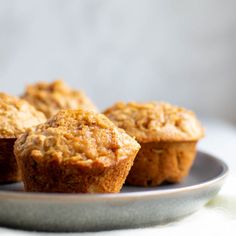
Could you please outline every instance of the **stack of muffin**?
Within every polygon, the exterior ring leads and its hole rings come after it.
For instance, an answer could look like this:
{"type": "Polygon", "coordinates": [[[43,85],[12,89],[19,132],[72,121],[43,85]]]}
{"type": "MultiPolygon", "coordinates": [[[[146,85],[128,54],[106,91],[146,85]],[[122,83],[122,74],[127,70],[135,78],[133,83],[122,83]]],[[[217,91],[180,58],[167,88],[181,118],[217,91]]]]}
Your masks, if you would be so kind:
{"type": "Polygon", "coordinates": [[[27,87],[25,93],[19,98],[0,93],[0,182],[23,181],[25,190],[32,192],[49,192],[112,193],[120,191],[124,183],[139,186],[157,186],[164,183],[176,183],[182,181],[188,174],[196,154],[196,145],[199,139],[203,137],[203,129],[196,117],[191,111],[165,103],[156,102],[144,103],[117,103],[100,114],[96,108],[83,92],[73,90],[60,80],[52,83],[39,83],[27,87]]]}

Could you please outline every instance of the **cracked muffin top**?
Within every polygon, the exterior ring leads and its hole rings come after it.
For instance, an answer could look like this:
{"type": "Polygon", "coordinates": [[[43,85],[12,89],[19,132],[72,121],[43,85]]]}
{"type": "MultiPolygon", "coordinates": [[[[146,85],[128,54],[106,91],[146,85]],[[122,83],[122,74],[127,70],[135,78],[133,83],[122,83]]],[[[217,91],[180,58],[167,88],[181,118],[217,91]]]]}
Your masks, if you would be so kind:
{"type": "Polygon", "coordinates": [[[26,100],[38,110],[42,112],[49,118],[60,110],[65,109],[76,109],[81,108],[96,111],[95,107],[86,95],[81,91],[73,90],[67,86],[62,80],[57,80],[51,83],[41,82],[31,85],[27,86],[25,93],[21,96],[26,100]]]}
{"type": "Polygon", "coordinates": [[[0,138],[16,138],[24,132],[26,131],[26,129],[30,128],[46,121],[46,118],[43,113],[42,113],[38,111],[26,101],[3,93],[0,93],[0,138]]]}
{"type": "Polygon", "coordinates": [[[114,105],[106,110],[104,114],[119,127],[124,129],[127,133],[133,137],[135,137],[138,142],[144,143],[148,142],[169,141],[194,141],[200,139],[204,135],[203,129],[201,125],[197,119],[194,113],[183,108],[171,105],[167,103],[160,102],[140,103],[131,102],[126,104],[121,102],[114,105]]]}
{"type": "Polygon", "coordinates": [[[29,156],[34,159],[37,163],[41,162],[54,161],[73,164],[79,163],[82,166],[92,167],[90,166],[105,167],[110,166],[122,159],[127,157],[132,154],[136,153],[141,146],[123,130],[117,127],[106,117],[102,114],[98,114],[87,110],[80,109],[78,110],[61,110],[54,116],[45,123],[38,126],[35,129],[28,132],[21,136],[15,143],[15,154],[21,158],[26,158],[29,156]]]}

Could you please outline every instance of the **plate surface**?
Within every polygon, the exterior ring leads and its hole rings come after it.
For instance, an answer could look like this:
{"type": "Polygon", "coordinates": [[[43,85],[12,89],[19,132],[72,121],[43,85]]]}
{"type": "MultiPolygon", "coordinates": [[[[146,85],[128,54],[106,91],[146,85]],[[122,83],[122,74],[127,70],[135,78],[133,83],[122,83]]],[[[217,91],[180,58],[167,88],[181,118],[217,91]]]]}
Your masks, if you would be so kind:
{"type": "Polygon", "coordinates": [[[227,174],[228,168],[226,164],[220,160],[208,154],[198,151],[196,159],[189,175],[181,184],[172,184],[148,188],[134,187],[124,186],[120,194],[68,194],[26,193],[22,191],[23,187],[21,183],[13,184],[0,185],[0,225],[17,228],[21,228],[30,230],[49,231],[95,231],[139,227],[167,223],[190,214],[196,211],[214,197],[220,189],[227,174]]]}

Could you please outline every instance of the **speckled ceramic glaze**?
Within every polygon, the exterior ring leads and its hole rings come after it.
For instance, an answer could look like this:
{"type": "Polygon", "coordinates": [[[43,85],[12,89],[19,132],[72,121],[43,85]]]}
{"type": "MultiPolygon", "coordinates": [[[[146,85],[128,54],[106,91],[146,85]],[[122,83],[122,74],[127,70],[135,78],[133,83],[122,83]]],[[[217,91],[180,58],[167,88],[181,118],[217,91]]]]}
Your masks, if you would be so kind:
{"type": "Polygon", "coordinates": [[[228,170],[227,165],[220,160],[206,153],[198,152],[197,157],[189,175],[181,184],[164,185],[159,187],[145,188],[123,186],[122,192],[117,194],[63,194],[29,193],[22,192],[22,184],[14,184],[0,185],[0,225],[31,230],[48,231],[93,231],[141,227],[151,225],[167,223],[188,215],[196,211],[216,195],[220,189],[227,174],[228,170]]]}

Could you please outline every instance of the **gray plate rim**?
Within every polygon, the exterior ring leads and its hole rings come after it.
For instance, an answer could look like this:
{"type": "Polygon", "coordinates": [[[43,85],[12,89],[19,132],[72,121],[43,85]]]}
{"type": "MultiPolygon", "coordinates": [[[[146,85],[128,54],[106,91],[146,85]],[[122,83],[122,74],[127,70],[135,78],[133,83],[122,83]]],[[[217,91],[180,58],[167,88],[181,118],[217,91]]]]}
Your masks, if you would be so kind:
{"type": "Polygon", "coordinates": [[[180,193],[197,190],[214,184],[224,179],[228,175],[229,171],[229,167],[225,162],[214,155],[212,155],[203,151],[199,151],[196,153],[200,153],[217,162],[221,165],[222,171],[216,176],[204,182],[188,186],[181,187],[177,188],[167,189],[158,189],[154,190],[140,191],[124,193],[97,194],[91,194],[69,193],[45,193],[23,192],[17,192],[6,190],[0,190],[0,199],[4,197],[5,198],[12,198],[20,200],[31,201],[37,200],[38,201],[53,201],[51,202],[59,201],[63,201],[67,200],[71,202],[72,201],[86,202],[103,201],[116,200],[114,199],[121,200],[123,199],[128,200],[133,200],[133,198],[139,198],[146,197],[144,198],[151,197],[149,198],[168,195],[169,196],[172,194],[180,193]]]}

